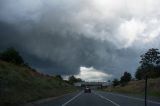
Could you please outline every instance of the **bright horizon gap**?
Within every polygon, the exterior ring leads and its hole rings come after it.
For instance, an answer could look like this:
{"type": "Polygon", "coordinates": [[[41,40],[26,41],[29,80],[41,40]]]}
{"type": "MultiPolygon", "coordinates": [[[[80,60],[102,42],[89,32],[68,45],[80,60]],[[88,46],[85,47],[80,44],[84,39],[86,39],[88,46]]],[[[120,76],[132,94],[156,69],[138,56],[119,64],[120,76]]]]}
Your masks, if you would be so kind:
{"type": "MultiPolygon", "coordinates": [[[[109,74],[106,73],[101,70],[98,70],[93,67],[88,67],[82,66],[81,65],[79,74],[73,75],[77,78],[79,78],[83,80],[89,82],[93,82],[91,81],[96,82],[107,82],[107,81],[112,79],[113,77],[113,75],[109,74]]],[[[64,80],[68,80],[69,76],[63,76],[64,80]]]]}

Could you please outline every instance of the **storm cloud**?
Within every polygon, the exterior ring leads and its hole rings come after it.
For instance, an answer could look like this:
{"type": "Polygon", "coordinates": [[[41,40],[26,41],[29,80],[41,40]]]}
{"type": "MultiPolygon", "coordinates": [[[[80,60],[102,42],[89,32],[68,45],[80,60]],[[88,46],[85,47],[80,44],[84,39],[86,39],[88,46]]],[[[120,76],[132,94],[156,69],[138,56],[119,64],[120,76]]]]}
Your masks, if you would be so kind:
{"type": "Polygon", "coordinates": [[[142,54],[148,49],[153,47],[155,48],[159,48],[160,42],[160,12],[159,8],[160,2],[159,0],[111,0],[99,0],[101,1],[93,0],[45,0],[0,0],[0,47],[1,51],[9,47],[13,46],[18,49],[28,63],[33,67],[37,69],[42,72],[52,74],[73,75],[78,75],[80,72],[80,67],[88,67],[88,69],[92,68],[94,69],[113,76],[114,77],[118,77],[125,71],[130,71],[134,76],[137,66],[138,68],[139,56],[142,54]]]}

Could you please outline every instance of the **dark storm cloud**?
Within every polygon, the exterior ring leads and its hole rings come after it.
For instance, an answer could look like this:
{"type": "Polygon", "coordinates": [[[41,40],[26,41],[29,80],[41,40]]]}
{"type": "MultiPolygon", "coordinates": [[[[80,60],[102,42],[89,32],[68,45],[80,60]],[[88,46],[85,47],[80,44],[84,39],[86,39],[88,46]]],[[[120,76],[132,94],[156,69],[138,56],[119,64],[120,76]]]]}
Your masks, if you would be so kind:
{"type": "MultiPolygon", "coordinates": [[[[102,2],[97,2],[96,0],[90,1],[92,0],[77,0],[79,1],[71,0],[67,0],[55,1],[50,0],[46,1],[40,0],[35,1],[31,0],[18,0],[14,1],[8,0],[0,0],[0,49],[3,50],[8,47],[13,46],[17,48],[21,53],[25,59],[30,65],[39,70],[46,73],[55,74],[61,74],[65,75],[78,74],[81,66],[89,67],[93,67],[106,73],[112,74],[114,76],[120,76],[125,70],[131,72],[133,75],[138,65],[139,56],[150,47],[158,47],[159,33],[159,25],[160,21],[157,19],[156,12],[154,17],[150,16],[147,19],[143,13],[143,8],[140,8],[137,12],[133,4],[137,4],[133,1],[130,3],[118,2],[114,0],[109,1],[102,0],[102,2]]],[[[156,7],[155,4],[151,2],[151,5],[147,5],[150,7],[156,7]]],[[[151,10],[145,10],[150,12],[145,14],[150,15],[151,10]]],[[[140,7],[144,1],[138,5],[140,7]]],[[[154,10],[155,8],[151,9],[154,10]]]]}
{"type": "Polygon", "coordinates": [[[97,40],[84,37],[85,36],[78,35],[74,37],[72,34],[68,32],[65,36],[57,32],[53,33],[54,32],[45,32],[42,27],[42,29],[29,31],[30,32],[21,33],[22,35],[15,29],[14,30],[14,26],[1,23],[0,26],[1,30],[0,31],[2,33],[1,38],[1,48],[4,48],[3,49],[7,47],[14,46],[22,53],[24,58],[25,56],[25,60],[29,62],[32,66],[42,71],[53,74],[63,74],[65,75],[76,74],[79,72],[79,68],[80,66],[84,66],[88,67],[93,66],[96,68],[112,73],[116,74],[117,73],[117,69],[121,68],[121,65],[126,63],[122,63],[119,61],[125,61],[125,58],[124,60],[119,57],[125,57],[129,58],[133,55],[133,58],[135,53],[130,50],[126,50],[127,51],[123,52],[124,50],[117,50],[114,45],[107,43],[109,42],[105,42],[97,41],[97,40]]]}

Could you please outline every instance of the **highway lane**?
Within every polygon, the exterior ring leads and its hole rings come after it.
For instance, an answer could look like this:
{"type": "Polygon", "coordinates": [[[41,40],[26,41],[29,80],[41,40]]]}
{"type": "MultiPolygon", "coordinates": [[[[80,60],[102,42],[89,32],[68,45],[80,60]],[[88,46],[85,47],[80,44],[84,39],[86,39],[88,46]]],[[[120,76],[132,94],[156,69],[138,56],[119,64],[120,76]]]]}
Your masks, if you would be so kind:
{"type": "MultiPolygon", "coordinates": [[[[121,95],[123,94],[111,93],[98,91],[96,92],[98,95],[102,95],[102,96],[111,100],[112,100],[117,103],[121,106],[144,106],[144,97],[140,96],[133,96],[123,95],[125,94],[121,95]]],[[[150,98],[147,103],[147,106],[160,106],[160,100],[156,99],[155,98],[155,101],[153,97],[150,101],[150,98]]]]}
{"type": "MultiPolygon", "coordinates": [[[[85,93],[82,91],[80,92],[71,94],[60,97],[52,100],[41,103],[35,103],[32,105],[37,106],[144,106],[144,99],[141,97],[137,97],[133,96],[123,95],[115,93],[111,93],[99,91],[92,91],[92,93],[85,93]]],[[[160,106],[160,101],[158,100],[149,100],[147,106],[160,106]]]]}

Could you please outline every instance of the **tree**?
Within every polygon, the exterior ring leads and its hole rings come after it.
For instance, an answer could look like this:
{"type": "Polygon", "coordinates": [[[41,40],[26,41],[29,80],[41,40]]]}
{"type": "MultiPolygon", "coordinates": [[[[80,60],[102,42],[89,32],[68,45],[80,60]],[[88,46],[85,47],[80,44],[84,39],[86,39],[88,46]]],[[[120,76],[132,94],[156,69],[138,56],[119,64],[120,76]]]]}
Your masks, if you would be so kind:
{"type": "Polygon", "coordinates": [[[60,76],[62,75],[57,75],[54,77],[58,80],[62,80],[64,79],[60,76]]]}
{"type": "Polygon", "coordinates": [[[77,78],[77,82],[83,82],[81,78],[77,78]]]}
{"type": "Polygon", "coordinates": [[[148,67],[150,65],[155,65],[159,64],[160,58],[160,51],[159,53],[158,49],[153,48],[151,49],[150,49],[144,54],[139,57],[141,57],[141,61],[140,62],[142,66],[143,64],[143,67],[148,67]]]}
{"type": "Polygon", "coordinates": [[[139,80],[142,80],[140,79],[144,78],[145,73],[144,75],[143,73],[145,72],[140,68],[142,67],[138,67],[138,68],[135,74],[135,78],[139,80]]]}
{"type": "Polygon", "coordinates": [[[16,49],[12,47],[10,48],[9,48],[5,51],[0,54],[0,58],[1,60],[9,62],[20,65],[24,65],[24,61],[20,55],[18,51],[16,51],[16,49]]]}
{"type": "Polygon", "coordinates": [[[117,86],[118,84],[119,86],[119,80],[118,79],[114,79],[112,82],[113,87],[117,86]]]}
{"type": "Polygon", "coordinates": [[[130,81],[131,81],[131,77],[132,78],[130,73],[126,72],[125,71],[122,77],[121,76],[120,82],[123,86],[124,85],[130,81]]]}
{"type": "Polygon", "coordinates": [[[135,77],[140,80],[140,79],[144,79],[146,75],[150,78],[153,78],[160,77],[160,67],[159,69],[160,65],[160,53],[158,49],[153,48],[151,49],[150,49],[144,54],[139,57],[141,57],[140,64],[140,68],[139,66],[135,74],[135,77]]]}
{"type": "Polygon", "coordinates": [[[69,83],[72,84],[77,82],[81,82],[83,81],[79,78],[75,78],[74,76],[70,76],[69,79],[69,83]]]}

